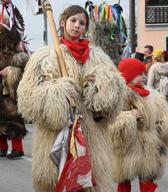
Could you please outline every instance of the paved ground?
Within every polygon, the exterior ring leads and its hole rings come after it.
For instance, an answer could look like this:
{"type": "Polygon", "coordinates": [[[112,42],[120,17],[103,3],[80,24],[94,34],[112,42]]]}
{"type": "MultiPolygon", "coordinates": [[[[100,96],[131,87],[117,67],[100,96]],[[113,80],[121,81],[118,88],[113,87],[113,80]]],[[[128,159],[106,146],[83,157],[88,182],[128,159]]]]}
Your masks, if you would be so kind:
{"type": "MultiPolygon", "coordinates": [[[[31,144],[32,130],[32,125],[27,125],[29,132],[25,138],[24,141],[25,156],[21,159],[17,160],[9,160],[6,158],[1,158],[0,161],[0,192],[33,192],[32,182],[31,175],[31,162],[32,164],[31,155],[31,144]]],[[[10,146],[10,141],[9,144],[10,146]]]]}
{"type": "MultiPolygon", "coordinates": [[[[31,142],[33,127],[32,125],[27,125],[28,131],[29,129],[29,134],[25,137],[24,141],[25,155],[26,156],[19,160],[9,160],[5,158],[1,158],[0,161],[0,192],[34,192],[32,185],[31,172],[31,162],[32,164],[31,155],[31,142]]],[[[158,192],[168,192],[168,165],[167,165],[164,176],[159,182],[159,187],[157,191],[158,192]]],[[[137,192],[139,191],[138,186],[138,182],[139,181],[135,180],[132,187],[132,192],[137,192]]],[[[115,184],[113,184],[113,188],[111,192],[115,192],[115,184]]]]}

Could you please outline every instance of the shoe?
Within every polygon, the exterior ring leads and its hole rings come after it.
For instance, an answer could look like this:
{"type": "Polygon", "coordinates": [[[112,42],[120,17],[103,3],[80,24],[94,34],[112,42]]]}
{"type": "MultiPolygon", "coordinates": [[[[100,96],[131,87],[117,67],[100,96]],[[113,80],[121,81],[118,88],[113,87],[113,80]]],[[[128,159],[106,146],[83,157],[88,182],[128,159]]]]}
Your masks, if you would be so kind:
{"type": "Polygon", "coordinates": [[[12,152],[6,156],[8,157],[6,158],[13,159],[19,158],[25,155],[24,154],[22,151],[12,150],[12,152]]]}
{"type": "Polygon", "coordinates": [[[0,157],[6,157],[7,155],[7,150],[4,149],[0,149],[0,157]]]}
{"type": "Polygon", "coordinates": [[[140,187],[140,192],[155,192],[157,187],[158,187],[157,184],[156,185],[153,181],[149,180],[146,180],[148,181],[139,181],[140,187]]]}

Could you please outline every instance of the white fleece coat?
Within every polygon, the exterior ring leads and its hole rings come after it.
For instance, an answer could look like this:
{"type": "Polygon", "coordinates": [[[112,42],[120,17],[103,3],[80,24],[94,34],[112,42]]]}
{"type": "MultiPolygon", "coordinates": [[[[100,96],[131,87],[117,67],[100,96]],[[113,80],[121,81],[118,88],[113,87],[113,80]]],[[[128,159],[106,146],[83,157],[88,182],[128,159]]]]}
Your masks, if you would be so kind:
{"type": "Polygon", "coordinates": [[[153,64],[150,68],[147,79],[147,86],[157,90],[159,91],[159,83],[162,75],[168,76],[168,63],[165,63],[157,62],[153,64]]]}
{"type": "Polygon", "coordinates": [[[136,177],[144,180],[148,179],[152,179],[154,180],[162,176],[165,165],[167,149],[168,139],[168,105],[164,97],[156,91],[152,90],[149,96],[143,97],[129,88],[125,97],[125,102],[123,110],[117,118],[114,124],[110,128],[112,143],[113,158],[112,162],[113,178],[117,183],[123,182],[127,180],[131,180],[136,177]],[[133,109],[138,109],[142,115],[141,119],[137,120],[131,111],[133,109]]]}
{"type": "Polygon", "coordinates": [[[64,45],[60,45],[66,64],[69,76],[70,77],[60,77],[60,73],[58,65],[57,57],[54,50],[47,47],[42,48],[32,55],[27,65],[22,79],[18,88],[18,107],[19,111],[26,119],[35,121],[37,127],[34,133],[33,138],[32,167],[34,187],[36,192],[53,192],[57,178],[58,171],[49,157],[50,151],[54,141],[68,119],[69,110],[70,106],[68,101],[71,96],[73,96],[82,115],[81,125],[89,146],[89,150],[93,171],[93,175],[96,180],[96,186],[95,188],[84,190],[88,192],[110,192],[112,188],[111,159],[110,140],[108,129],[108,124],[114,121],[117,115],[121,110],[122,107],[123,95],[125,88],[125,84],[123,79],[110,59],[100,48],[90,45],[90,53],[89,58],[85,64],[83,65],[79,63],[73,58],[68,50],[64,45]],[[101,111],[104,118],[98,122],[94,122],[92,111],[101,111]],[[86,81],[86,76],[95,74],[95,82],[86,81]]]}

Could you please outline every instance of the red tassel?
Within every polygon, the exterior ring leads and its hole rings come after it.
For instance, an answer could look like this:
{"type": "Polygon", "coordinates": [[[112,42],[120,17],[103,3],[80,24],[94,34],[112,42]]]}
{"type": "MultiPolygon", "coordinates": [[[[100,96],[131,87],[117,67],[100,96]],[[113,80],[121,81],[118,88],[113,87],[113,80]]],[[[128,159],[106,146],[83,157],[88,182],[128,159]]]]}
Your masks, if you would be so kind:
{"type": "Polygon", "coordinates": [[[155,192],[156,188],[157,188],[157,184],[153,183],[151,180],[146,180],[148,181],[139,181],[140,188],[140,192],[155,192]]]}
{"type": "Polygon", "coordinates": [[[117,188],[117,192],[131,192],[131,183],[130,182],[126,182],[124,183],[119,183],[117,188]]]}

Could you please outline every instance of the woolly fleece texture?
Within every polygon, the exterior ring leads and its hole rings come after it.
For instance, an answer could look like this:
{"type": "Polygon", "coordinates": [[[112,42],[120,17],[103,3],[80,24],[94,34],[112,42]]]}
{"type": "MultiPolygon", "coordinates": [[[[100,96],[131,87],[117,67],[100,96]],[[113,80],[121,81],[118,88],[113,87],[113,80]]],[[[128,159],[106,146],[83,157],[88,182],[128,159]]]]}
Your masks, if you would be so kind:
{"type": "Polygon", "coordinates": [[[123,110],[117,118],[114,124],[109,127],[111,133],[113,157],[112,164],[113,175],[113,179],[118,183],[123,182],[126,180],[131,180],[136,177],[140,177],[140,178],[145,180],[150,179],[157,179],[162,175],[165,168],[168,134],[168,125],[167,121],[168,111],[168,105],[164,97],[155,91],[151,90],[151,94],[146,97],[141,97],[135,92],[128,88],[128,90],[125,98],[125,102],[123,110]],[[143,117],[137,121],[131,112],[132,108],[140,110],[143,117]]]}
{"type": "Polygon", "coordinates": [[[54,50],[47,47],[42,48],[32,55],[27,65],[22,79],[18,88],[18,105],[19,111],[26,119],[35,121],[37,126],[33,136],[33,150],[32,154],[33,158],[32,166],[34,187],[36,192],[53,192],[55,184],[57,180],[57,170],[49,157],[50,150],[59,132],[67,121],[70,106],[68,101],[70,97],[74,98],[82,115],[81,125],[89,146],[89,150],[93,171],[93,175],[96,180],[96,187],[84,190],[86,192],[107,192],[111,191],[112,180],[111,165],[111,147],[108,126],[109,123],[113,122],[117,115],[121,111],[124,92],[126,88],[124,81],[111,60],[100,48],[90,45],[90,55],[85,65],[80,65],[71,55],[68,50],[64,45],[60,45],[66,64],[69,76],[61,78],[58,66],[57,57],[54,50]],[[98,122],[94,122],[92,111],[101,111],[104,118],[98,122]],[[91,83],[90,81],[86,80],[88,75],[95,75],[95,82],[91,83]]]}

